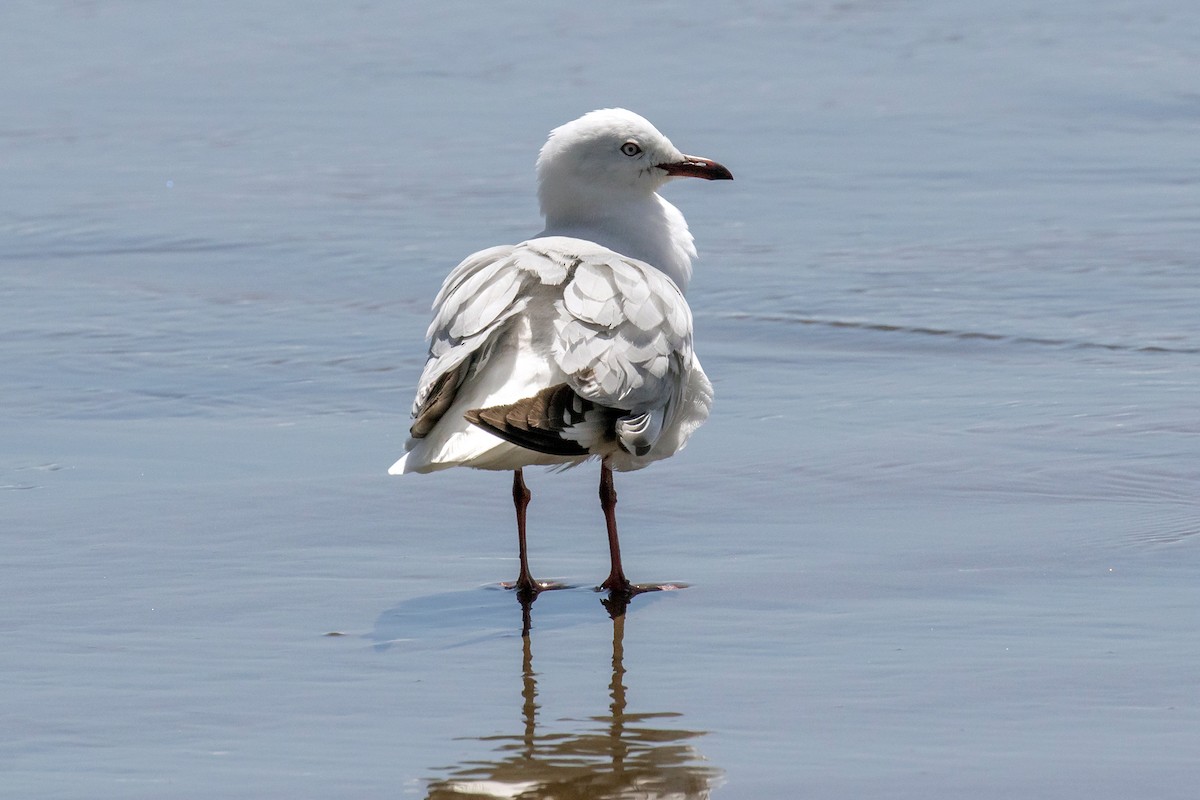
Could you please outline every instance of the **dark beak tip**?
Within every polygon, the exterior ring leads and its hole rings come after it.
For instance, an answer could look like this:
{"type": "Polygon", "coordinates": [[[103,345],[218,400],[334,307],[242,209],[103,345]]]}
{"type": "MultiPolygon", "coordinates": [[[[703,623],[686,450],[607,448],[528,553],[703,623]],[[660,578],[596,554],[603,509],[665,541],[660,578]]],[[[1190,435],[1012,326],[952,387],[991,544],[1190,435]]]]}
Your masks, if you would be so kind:
{"type": "Polygon", "coordinates": [[[694,177],[709,180],[732,180],[733,176],[729,169],[723,165],[711,160],[697,157],[687,156],[680,162],[657,165],[672,176],[681,177],[694,177]]]}

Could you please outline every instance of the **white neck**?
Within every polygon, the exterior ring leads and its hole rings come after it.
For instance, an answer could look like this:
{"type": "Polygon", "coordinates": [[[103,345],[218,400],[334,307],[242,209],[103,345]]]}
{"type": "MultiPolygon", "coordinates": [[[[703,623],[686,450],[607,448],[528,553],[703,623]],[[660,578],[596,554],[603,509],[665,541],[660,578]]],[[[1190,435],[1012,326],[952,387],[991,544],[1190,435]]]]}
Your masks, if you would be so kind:
{"type": "Polygon", "coordinates": [[[651,264],[672,279],[682,292],[686,291],[692,272],[692,259],[697,256],[693,238],[681,212],[655,192],[631,202],[628,197],[614,198],[615,202],[606,202],[604,198],[591,195],[592,202],[583,207],[554,202],[543,194],[542,205],[546,218],[546,227],[541,236],[568,236],[592,241],[621,254],[651,264]]]}

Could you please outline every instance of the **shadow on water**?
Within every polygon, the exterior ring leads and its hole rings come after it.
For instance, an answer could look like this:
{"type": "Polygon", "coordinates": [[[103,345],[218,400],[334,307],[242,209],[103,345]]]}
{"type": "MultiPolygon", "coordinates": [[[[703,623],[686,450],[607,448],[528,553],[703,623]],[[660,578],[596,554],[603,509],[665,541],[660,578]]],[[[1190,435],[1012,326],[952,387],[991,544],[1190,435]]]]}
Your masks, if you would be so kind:
{"type": "MultiPolygon", "coordinates": [[[[516,733],[474,737],[492,747],[492,756],[437,770],[448,775],[428,783],[428,800],[483,798],[588,798],[594,800],[621,798],[707,798],[723,772],[706,764],[690,742],[706,733],[669,726],[682,715],[672,712],[635,713],[628,710],[623,643],[625,614],[615,614],[612,619],[612,672],[609,688],[610,703],[607,712],[589,717],[585,727],[563,722],[547,725],[539,719],[537,674],[533,668],[533,641],[528,631],[522,637],[520,725],[516,733]]],[[[530,603],[524,605],[526,631],[529,627],[530,603]]]]}
{"type": "MultiPolygon", "coordinates": [[[[671,592],[648,591],[637,594],[632,602],[601,594],[589,587],[570,587],[538,594],[536,615],[532,610],[533,603],[522,603],[511,590],[495,585],[473,589],[442,593],[410,599],[380,613],[371,632],[364,635],[379,652],[395,647],[422,649],[466,646],[489,640],[529,634],[536,616],[536,629],[549,630],[596,623],[601,605],[610,617],[635,612],[671,592]],[[520,626],[514,623],[514,604],[520,604],[522,611],[520,626]]],[[[684,589],[684,584],[672,584],[674,588],[684,589]]]]}

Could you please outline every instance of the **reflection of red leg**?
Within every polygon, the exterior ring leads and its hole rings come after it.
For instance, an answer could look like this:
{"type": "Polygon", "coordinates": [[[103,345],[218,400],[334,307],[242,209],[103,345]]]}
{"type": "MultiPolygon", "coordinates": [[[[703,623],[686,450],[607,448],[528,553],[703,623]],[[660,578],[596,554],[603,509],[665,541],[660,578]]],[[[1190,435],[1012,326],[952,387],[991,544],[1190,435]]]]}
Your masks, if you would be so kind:
{"type": "Polygon", "coordinates": [[[611,561],[611,569],[608,578],[602,583],[600,588],[616,593],[628,595],[632,593],[633,587],[625,576],[622,569],[615,511],[617,500],[611,468],[602,463],[599,494],[606,521],[611,561]]]}
{"type": "Polygon", "coordinates": [[[518,592],[529,593],[536,592],[538,588],[530,573],[527,554],[526,533],[526,511],[531,498],[531,493],[524,482],[522,470],[519,468],[514,471],[513,490],[513,496],[517,519],[520,571],[515,586],[518,592]]]}

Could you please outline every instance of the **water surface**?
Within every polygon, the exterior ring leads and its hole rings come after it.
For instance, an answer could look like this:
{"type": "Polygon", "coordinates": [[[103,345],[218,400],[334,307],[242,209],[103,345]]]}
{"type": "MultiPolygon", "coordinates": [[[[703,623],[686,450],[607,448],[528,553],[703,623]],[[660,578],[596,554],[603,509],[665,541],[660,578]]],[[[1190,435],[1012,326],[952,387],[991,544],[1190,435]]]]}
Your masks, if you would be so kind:
{"type": "Polygon", "coordinates": [[[1188,2],[1014,3],[612,3],[583,8],[210,3],[8,4],[0,13],[0,404],[1,612],[2,795],[49,798],[426,796],[737,797],[1190,797],[1198,777],[1200,476],[1200,191],[1199,12],[1188,2]],[[456,471],[398,479],[383,474],[402,448],[430,301],[445,273],[467,253],[539,231],[532,163],[548,129],[593,108],[621,104],[648,116],[683,149],[727,163],[734,183],[670,185],[703,254],[691,291],[699,351],[718,393],[713,416],[682,455],[617,481],[627,570],[634,581],[684,581],[689,589],[641,597],[615,622],[590,588],[608,570],[594,467],[528,476],[533,569],[577,588],[543,595],[531,609],[529,638],[516,599],[495,586],[517,572],[506,475],[456,471]]]}

